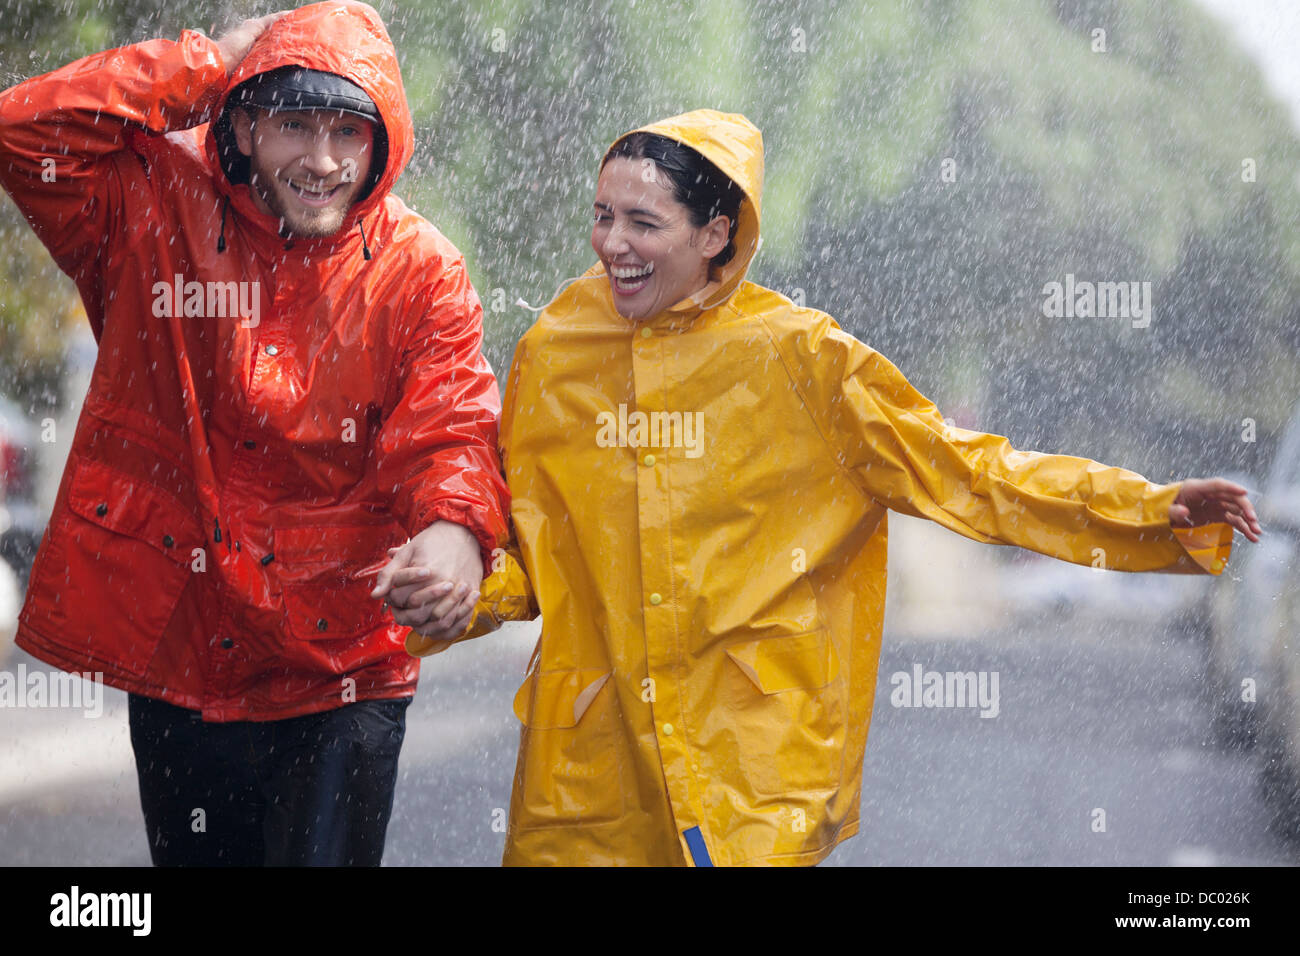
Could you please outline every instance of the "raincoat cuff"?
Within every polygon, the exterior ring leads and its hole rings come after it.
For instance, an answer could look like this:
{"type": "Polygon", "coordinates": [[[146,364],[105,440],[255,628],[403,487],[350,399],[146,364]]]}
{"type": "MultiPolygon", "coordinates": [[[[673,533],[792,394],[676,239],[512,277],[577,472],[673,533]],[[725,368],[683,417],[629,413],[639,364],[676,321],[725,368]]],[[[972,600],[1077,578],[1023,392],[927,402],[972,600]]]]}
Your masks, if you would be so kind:
{"type": "Polygon", "coordinates": [[[196,54],[206,54],[209,61],[219,66],[228,73],[227,65],[224,61],[219,44],[200,29],[184,29],[180,33],[176,42],[186,46],[196,54]]]}
{"type": "Polygon", "coordinates": [[[481,597],[474,609],[470,621],[465,630],[458,637],[447,639],[434,639],[410,629],[403,643],[408,654],[415,657],[426,657],[441,653],[454,644],[498,630],[501,623],[491,611],[486,601],[481,597]]]}
{"type": "Polygon", "coordinates": [[[1182,546],[1185,554],[1180,562],[1190,559],[1203,571],[1215,575],[1221,574],[1227,564],[1231,551],[1234,532],[1232,526],[1225,523],[1215,523],[1189,528],[1171,528],[1175,537],[1182,546]]]}
{"type": "MultiPolygon", "coordinates": [[[[1182,549],[1172,564],[1159,570],[1169,573],[1208,573],[1216,576],[1222,573],[1227,564],[1231,551],[1234,531],[1231,525],[1220,521],[1192,527],[1175,527],[1168,525],[1170,531],[1182,549]]],[[[1158,514],[1164,514],[1168,524],[1168,513],[1182,486],[1182,481],[1161,486],[1152,504],[1158,514]]]]}
{"type": "Polygon", "coordinates": [[[415,657],[426,657],[441,653],[451,646],[464,638],[436,640],[412,630],[407,633],[405,641],[405,649],[408,654],[415,657]]]}
{"type": "Polygon", "coordinates": [[[181,32],[174,48],[183,51],[187,59],[187,66],[197,74],[196,78],[201,83],[206,79],[207,85],[195,99],[194,110],[199,117],[195,122],[204,122],[211,118],[229,77],[229,71],[216,41],[199,30],[186,29],[181,32]]]}

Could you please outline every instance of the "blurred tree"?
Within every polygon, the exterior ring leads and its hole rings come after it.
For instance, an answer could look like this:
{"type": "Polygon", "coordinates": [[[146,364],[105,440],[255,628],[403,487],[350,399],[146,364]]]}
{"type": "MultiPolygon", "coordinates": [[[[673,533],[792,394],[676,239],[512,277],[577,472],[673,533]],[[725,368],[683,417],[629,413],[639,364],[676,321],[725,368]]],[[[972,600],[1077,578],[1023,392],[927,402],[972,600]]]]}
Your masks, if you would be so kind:
{"type": "MultiPolygon", "coordinates": [[[[768,152],[763,249],[752,276],[829,312],[895,362],[960,423],[1010,434],[1019,445],[1115,459],[1154,476],[1241,463],[1266,446],[1300,393],[1296,293],[1300,288],[1300,204],[1295,179],[1300,143],[1254,67],[1191,0],[1154,5],[1134,0],[688,0],[614,5],[586,0],[381,0],[376,4],[395,39],[417,128],[417,153],[397,191],[463,248],[487,311],[488,358],[504,374],[518,336],[534,318],[514,300],[544,304],[561,280],[590,266],[589,209],[598,159],[613,137],[636,125],[699,106],[744,112],[764,131],[768,152]],[[1119,319],[1049,319],[1042,313],[1043,286],[1068,274],[1090,281],[1151,281],[1155,316],[1146,330],[1119,319]],[[1240,418],[1256,418],[1262,440],[1249,450],[1238,440],[1240,418]]],[[[10,82],[110,45],[199,25],[212,31],[270,6],[206,2],[175,9],[155,0],[64,0],[53,8],[11,0],[0,38],[10,82]]],[[[69,290],[5,202],[0,231],[13,252],[0,302],[1,373],[22,389],[48,388],[69,290]]]]}
{"type": "MultiPolygon", "coordinates": [[[[0,265],[0,394],[12,395],[32,413],[60,404],[65,341],[74,323],[85,320],[74,284],[58,270],[8,196],[0,194],[0,241],[7,253],[0,265]]],[[[188,5],[184,12],[152,0],[57,0],[53,4],[31,0],[6,0],[0,23],[0,88],[6,88],[86,55],[149,36],[174,35],[185,26],[197,25],[215,29],[217,20],[229,24],[239,18],[231,6],[206,1],[188,5]]]]}

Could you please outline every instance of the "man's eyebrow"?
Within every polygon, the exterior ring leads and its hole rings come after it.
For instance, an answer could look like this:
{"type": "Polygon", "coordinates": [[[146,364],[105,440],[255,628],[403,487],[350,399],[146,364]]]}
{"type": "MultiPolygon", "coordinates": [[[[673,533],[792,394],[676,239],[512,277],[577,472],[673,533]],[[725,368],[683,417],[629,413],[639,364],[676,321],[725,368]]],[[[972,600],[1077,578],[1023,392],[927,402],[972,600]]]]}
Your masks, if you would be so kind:
{"type": "Polygon", "coordinates": [[[311,118],[306,111],[296,110],[270,109],[272,110],[266,110],[265,115],[268,120],[279,121],[293,120],[298,121],[308,120],[311,118]]]}

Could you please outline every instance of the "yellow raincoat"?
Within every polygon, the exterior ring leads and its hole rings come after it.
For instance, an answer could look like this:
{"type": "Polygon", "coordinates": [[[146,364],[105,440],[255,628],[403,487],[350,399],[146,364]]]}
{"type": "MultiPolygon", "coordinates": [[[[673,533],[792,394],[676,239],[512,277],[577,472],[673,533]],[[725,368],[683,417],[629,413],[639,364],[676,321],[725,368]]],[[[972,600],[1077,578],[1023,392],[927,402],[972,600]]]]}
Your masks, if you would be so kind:
{"type": "MultiPolygon", "coordinates": [[[[743,279],[758,243],[763,154],[760,132],[742,117],[702,109],[644,128],[692,146],[745,190],[733,261],[701,292],[640,325],[618,315],[599,265],[553,300],[517,345],[499,435],[522,568],[505,556],[487,582],[469,638],[508,618],[544,618],[539,644],[513,707],[523,725],[504,858],[506,864],[812,864],[858,830],[862,766],[876,683],[886,585],[887,509],[926,518],[977,541],[1013,545],[1089,565],[1099,547],[1109,569],[1220,573],[1230,551],[1233,530],[1225,523],[1172,531],[1166,514],[1179,489],[1082,458],[1017,451],[1003,437],[952,427],[885,357],[840,330],[832,318],[743,279]]],[[[449,645],[411,634],[407,647],[414,654],[436,653],[449,645]]]]}

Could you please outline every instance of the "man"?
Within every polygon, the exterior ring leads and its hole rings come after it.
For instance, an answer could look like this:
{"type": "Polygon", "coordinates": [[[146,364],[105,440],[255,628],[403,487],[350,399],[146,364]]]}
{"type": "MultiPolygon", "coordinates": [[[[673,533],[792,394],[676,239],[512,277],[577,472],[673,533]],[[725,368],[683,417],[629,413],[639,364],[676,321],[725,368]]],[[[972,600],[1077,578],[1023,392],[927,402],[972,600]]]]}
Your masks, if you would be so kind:
{"type": "Polygon", "coordinates": [[[457,250],[389,191],[412,154],[412,125],[392,44],[376,11],[361,3],[327,2],[246,22],[216,41],[191,31],[94,55],[0,94],[0,179],[63,270],[75,278],[99,346],[96,368],[44,542],[35,563],[16,643],[36,656],[71,671],[102,671],[106,682],[130,692],[131,731],[150,846],[155,864],[379,864],[391,809],[398,754],[419,671],[400,645],[405,632],[369,593],[376,583],[407,622],[449,636],[463,630],[493,549],[504,538],[507,495],[495,450],[500,393],[481,351],[482,311],[457,250]],[[443,599],[412,612],[403,605],[412,588],[387,589],[390,571],[412,564],[429,569],[423,584],[441,583],[443,599]]]}

